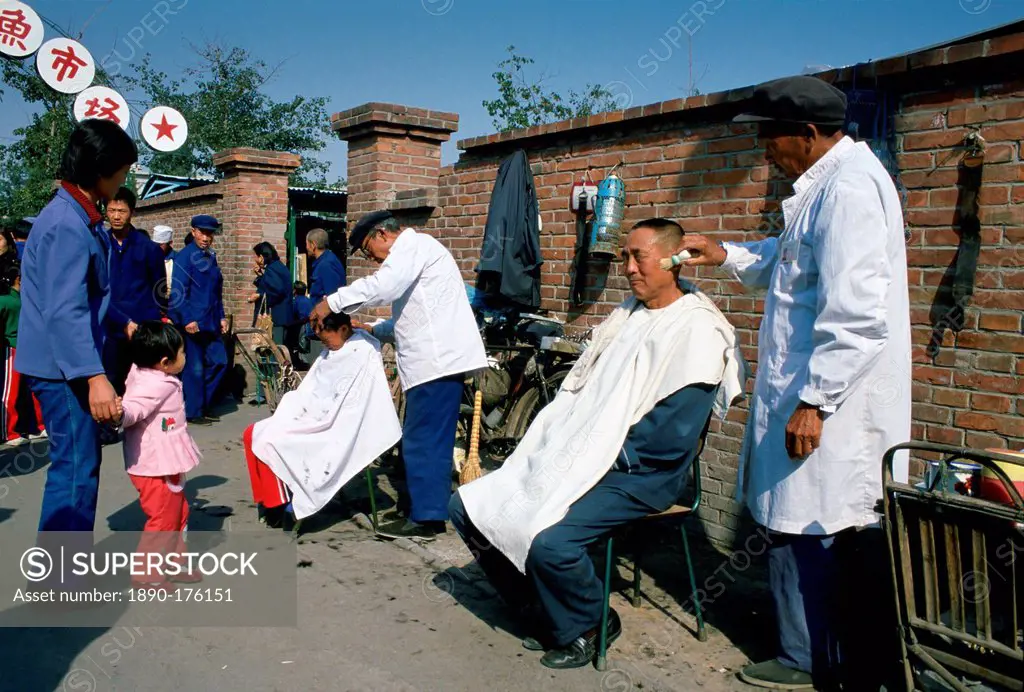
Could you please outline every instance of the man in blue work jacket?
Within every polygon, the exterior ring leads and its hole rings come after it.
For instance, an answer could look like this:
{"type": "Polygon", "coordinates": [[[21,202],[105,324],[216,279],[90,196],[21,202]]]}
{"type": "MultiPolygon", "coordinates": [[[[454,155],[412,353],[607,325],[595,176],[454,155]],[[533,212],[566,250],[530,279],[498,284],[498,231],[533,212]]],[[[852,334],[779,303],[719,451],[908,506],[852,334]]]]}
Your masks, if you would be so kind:
{"type": "MultiPolygon", "coordinates": [[[[309,231],[306,237],[307,256],[311,258],[311,277],[309,289],[310,301],[314,306],[318,304],[328,295],[332,295],[339,288],[346,285],[346,270],[340,259],[329,248],[329,235],[324,229],[316,228],[309,231]]],[[[309,344],[308,363],[312,363],[322,350],[323,346],[319,340],[312,337],[312,333],[307,326],[306,340],[309,344]]]]}
{"type": "Polygon", "coordinates": [[[160,319],[167,309],[164,263],[160,248],[131,224],[137,197],[129,188],[121,187],[106,207],[106,214],[110,229],[110,241],[109,276],[111,295],[106,321],[106,336],[103,353],[103,363],[108,378],[118,394],[123,396],[127,377],[132,363],[127,343],[141,322],[160,319]]]}
{"type": "Polygon", "coordinates": [[[227,367],[227,353],[221,335],[227,331],[223,300],[223,276],[212,248],[215,236],[220,233],[220,223],[211,215],[198,215],[191,218],[191,230],[194,240],[175,255],[169,313],[173,322],[185,333],[186,365],[182,372],[187,420],[191,423],[208,426],[213,420],[207,414],[227,367]]]}

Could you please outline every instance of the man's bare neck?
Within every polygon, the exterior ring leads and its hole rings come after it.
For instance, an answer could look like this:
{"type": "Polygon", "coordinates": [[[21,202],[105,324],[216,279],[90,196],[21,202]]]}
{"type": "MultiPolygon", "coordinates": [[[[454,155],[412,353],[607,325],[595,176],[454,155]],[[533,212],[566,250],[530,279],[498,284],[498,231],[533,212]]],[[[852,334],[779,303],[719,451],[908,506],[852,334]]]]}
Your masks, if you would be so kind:
{"type": "Polygon", "coordinates": [[[651,309],[659,309],[667,307],[673,303],[684,295],[683,291],[676,284],[671,291],[667,291],[660,295],[643,302],[646,308],[651,309]]]}

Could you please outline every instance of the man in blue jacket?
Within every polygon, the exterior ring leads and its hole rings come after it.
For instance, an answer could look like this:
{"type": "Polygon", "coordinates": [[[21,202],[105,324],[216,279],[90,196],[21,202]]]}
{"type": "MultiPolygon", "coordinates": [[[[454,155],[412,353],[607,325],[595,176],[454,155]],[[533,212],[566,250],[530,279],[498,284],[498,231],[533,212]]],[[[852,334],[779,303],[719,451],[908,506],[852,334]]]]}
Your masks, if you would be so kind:
{"type": "MultiPolygon", "coordinates": [[[[311,277],[309,289],[309,297],[312,304],[317,305],[328,295],[332,295],[339,288],[346,285],[346,271],[341,261],[329,248],[329,237],[324,229],[316,228],[309,231],[306,237],[307,256],[311,258],[311,277]]],[[[318,339],[312,338],[312,332],[305,326],[309,346],[308,363],[312,363],[323,349],[318,339]]]]}
{"type": "Polygon", "coordinates": [[[110,229],[110,248],[109,275],[111,298],[106,320],[107,333],[103,354],[104,367],[108,378],[119,395],[124,395],[126,379],[132,363],[127,343],[140,323],[147,320],[159,320],[166,311],[165,271],[161,249],[131,224],[136,204],[136,195],[129,188],[121,187],[106,207],[106,214],[110,229]]]}
{"type": "Polygon", "coordinates": [[[308,256],[312,258],[311,271],[311,282],[309,288],[309,294],[312,304],[316,305],[328,295],[333,294],[340,287],[346,285],[346,272],[342,263],[336,255],[328,248],[329,240],[327,232],[323,229],[316,228],[309,231],[306,238],[306,247],[308,256]]]}
{"type": "Polygon", "coordinates": [[[191,230],[194,240],[175,255],[169,313],[173,322],[185,332],[186,366],[182,373],[187,420],[193,424],[208,425],[213,421],[207,414],[227,367],[227,353],[221,335],[227,331],[223,300],[223,276],[212,248],[215,235],[220,234],[220,223],[211,215],[198,215],[191,218],[191,230]]]}

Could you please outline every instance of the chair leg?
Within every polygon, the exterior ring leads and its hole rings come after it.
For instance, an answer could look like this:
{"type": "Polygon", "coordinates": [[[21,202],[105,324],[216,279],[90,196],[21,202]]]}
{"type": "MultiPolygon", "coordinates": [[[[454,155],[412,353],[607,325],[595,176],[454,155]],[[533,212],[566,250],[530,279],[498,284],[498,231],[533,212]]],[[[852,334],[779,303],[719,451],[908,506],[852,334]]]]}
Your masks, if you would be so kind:
{"type": "Polygon", "coordinates": [[[641,607],[641,580],[642,576],[641,565],[641,558],[642,552],[638,541],[634,557],[633,572],[633,587],[631,601],[631,605],[635,608],[641,607]]]}
{"type": "Polygon", "coordinates": [[[691,585],[691,600],[693,601],[695,617],[697,625],[697,637],[699,641],[703,642],[707,641],[707,634],[703,617],[700,601],[697,596],[698,590],[685,526],[681,523],[680,529],[685,557],[691,585]]]}
{"type": "Polygon", "coordinates": [[[604,586],[604,593],[599,638],[599,648],[596,663],[597,670],[602,671],[606,670],[607,666],[606,655],[607,651],[608,622],[610,602],[610,593],[611,577],[613,557],[613,537],[609,536],[607,541],[605,565],[604,586]]]}
{"type": "Polygon", "coordinates": [[[370,467],[368,466],[365,471],[366,478],[371,509],[372,524],[375,532],[378,530],[378,516],[372,477],[370,467]]]}

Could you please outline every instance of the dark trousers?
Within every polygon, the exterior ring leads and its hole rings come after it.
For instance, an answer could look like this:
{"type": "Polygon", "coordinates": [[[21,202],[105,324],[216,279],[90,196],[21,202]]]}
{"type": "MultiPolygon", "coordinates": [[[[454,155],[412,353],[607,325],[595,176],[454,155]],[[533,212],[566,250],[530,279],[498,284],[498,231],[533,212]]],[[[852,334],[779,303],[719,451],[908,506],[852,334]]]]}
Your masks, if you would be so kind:
{"type": "Polygon", "coordinates": [[[205,415],[214,402],[215,395],[224,376],[228,361],[224,342],[219,333],[201,332],[197,334],[184,334],[186,357],[185,367],[181,374],[185,399],[186,417],[190,419],[205,415]]]}
{"type": "Polygon", "coordinates": [[[94,527],[98,490],[101,449],[98,424],[92,419],[88,398],[88,384],[84,379],[71,382],[60,380],[50,380],[32,377],[29,385],[40,402],[44,423],[49,435],[49,463],[43,497],[39,531],[92,531],[94,527]]]}
{"type": "Polygon", "coordinates": [[[107,378],[119,396],[123,396],[125,392],[126,380],[132,366],[132,362],[129,347],[129,341],[123,333],[119,335],[109,334],[104,342],[102,354],[102,361],[107,378]]]}
{"type": "Polygon", "coordinates": [[[500,595],[512,607],[519,608],[538,602],[546,615],[555,645],[564,646],[599,624],[603,605],[603,585],[587,552],[587,547],[615,528],[658,511],[603,480],[570,507],[565,517],[556,524],[540,532],[529,547],[525,576],[501,553],[490,544],[472,523],[458,494],[452,497],[449,510],[453,524],[500,595]]]}
{"type": "Polygon", "coordinates": [[[448,519],[448,509],[451,493],[453,454],[464,379],[463,374],[438,379],[413,387],[406,392],[406,407],[401,447],[405,468],[410,507],[409,518],[415,522],[444,521],[448,519]]]}
{"type": "Polygon", "coordinates": [[[833,690],[877,691],[884,683],[891,690],[900,688],[891,686],[899,679],[899,648],[891,574],[882,529],[849,529],[833,535],[797,535],[770,533],[769,578],[777,616],[780,650],[778,658],[783,664],[812,674],[818,689],[833,690]]]}

